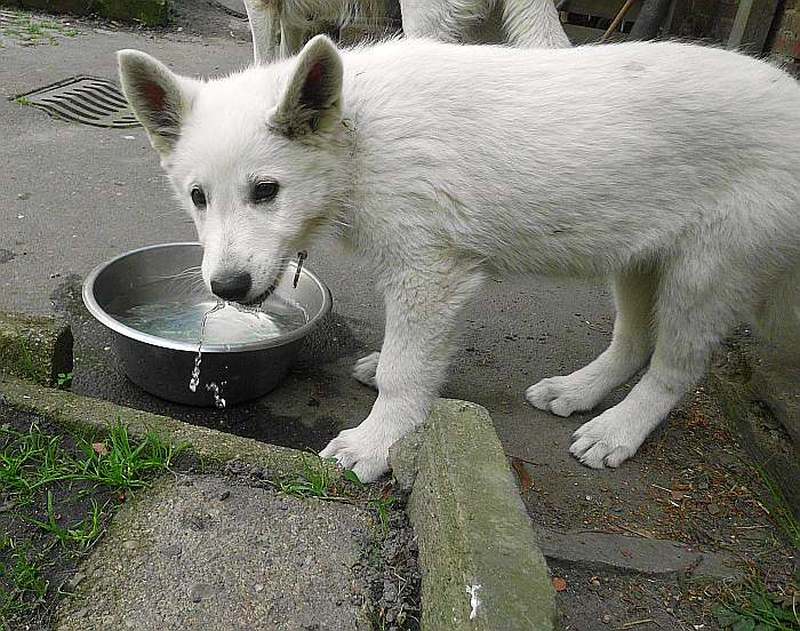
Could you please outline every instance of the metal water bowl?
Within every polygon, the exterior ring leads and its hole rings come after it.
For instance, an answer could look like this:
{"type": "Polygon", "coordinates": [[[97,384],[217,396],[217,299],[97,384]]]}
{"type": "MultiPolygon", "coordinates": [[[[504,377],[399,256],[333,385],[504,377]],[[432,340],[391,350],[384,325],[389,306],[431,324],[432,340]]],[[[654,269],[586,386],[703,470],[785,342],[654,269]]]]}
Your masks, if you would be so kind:
{"type": "Polygon", "coordinates": [[[198,349],[198,343],[166,338],[141,331],[122,323],[117,317],[126,307],[179,300],[215,299],[198,279],[187,279],[186,270],[200,266],[202,259],[202,249],[199,243],[171,243],[146,247],[126,253],[98,266],[89,275],[83,285],[83,300],[90,313],[114,333],[114,349],[128,378],[145,390],[161,398],[178,403],[200,406],[215,406],[214,392],[206,387],[210,383],[220,384],[226,404],[231,404],[259,397],[269,392],[283,379],[307,336],[331,310],[332,300],[329,290],[310,270],[303,266],[296,288],[292,286],[297,264],[290,264],[274,293],[281,299],[299,306],[305,313],[305,324],[278,336],[256,341],[203,345],[199,387],[193,393],[188,387],[198,349]]]}

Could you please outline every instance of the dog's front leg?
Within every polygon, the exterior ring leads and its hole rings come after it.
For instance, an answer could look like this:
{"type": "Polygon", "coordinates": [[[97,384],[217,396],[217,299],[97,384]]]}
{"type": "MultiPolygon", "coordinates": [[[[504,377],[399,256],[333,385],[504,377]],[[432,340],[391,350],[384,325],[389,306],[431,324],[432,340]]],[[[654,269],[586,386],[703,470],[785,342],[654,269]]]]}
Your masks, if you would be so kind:
{"type": "Polygon", "coordinates": [[[483,274],[476,270],[448,266],[422,270],[408,270],[395,275],[384,285],[386,306],[386,325],[384,341],[375,375],[378,397],[368,417],[356,428],[342,431],[321,453],[321,457],[334,457],[343,467],[352,469],[362,481],[373,481],[388,470],[388,450],[392,444],[425,420],[446,374],[453,347],[455,326],[464,307],[482,284],[483,274]]]}

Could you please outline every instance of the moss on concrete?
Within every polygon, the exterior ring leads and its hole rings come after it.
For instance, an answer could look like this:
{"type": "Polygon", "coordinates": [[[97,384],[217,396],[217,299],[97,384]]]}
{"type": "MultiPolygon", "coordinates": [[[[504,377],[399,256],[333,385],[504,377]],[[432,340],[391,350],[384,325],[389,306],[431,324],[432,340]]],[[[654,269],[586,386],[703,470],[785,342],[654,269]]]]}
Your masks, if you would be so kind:
{"type": "Polygon", "coordinates": [[[423,440],[414,439],[394,452],[393,463],[396,476],[408,479],[410,467],[417,472],[408,510],[419,541],[421,566],[425,569],[422,582],[423,628],[430,631],[461,628],[496,630],[544,631],[556,628],[555,596],[548,571],[488,412],[482,407],[463,401],[442,400],[433,410],[426,426],[423,440]],[[417,448],[415,456],[402,452],[417,448]]]}
{"type": "Polygon", "coordinates": [[[95,14],[101,17],[116,20],[141,23],[150,26],[166,25],[169,18],[169,0],[0,0],[0,6],[4,6],[37,11],[44,11],[52,13],[68,13],[78,15],[84,15],[95,14]]]}
{"type": "Polygon", "coordinates": [[[72,353],[73,339],[70,329],[65,323],[54,318],[13,314],[0,312],[0,371],[42,385],[56,385],[59,373],[69,373],[72,369],[73,358],[72,353]]]}
{"type": "Polygon", "coordinates": [[[6,376],[0,378],[0,392],[10,406],[42,415],[68,430],[88,437],[106,435],[110,423],[118,421],[125,425],[132,440],[141,439],[149,432],[157,432],[163,439],[176,444],[185,444],[191,454],[197,457],[204,468],[217,468],[222,464],[232,461],[238,461],[264,468],[271,477],[287,476],[303,472],[308,455],[297,450],[276,446],[198,426],[192,425],[169,417],[157,415],[117,405],[107,401],[83,397],[69,392],[40,387],[6,376]]]}
{"type": "Polygon", "coordinates": [[[93,0],[93,11],[104,17],[121,20],[138,22],[150,26],[163,25],[168,22],[169,14],[169,7],[168,0],[93,0]]]}

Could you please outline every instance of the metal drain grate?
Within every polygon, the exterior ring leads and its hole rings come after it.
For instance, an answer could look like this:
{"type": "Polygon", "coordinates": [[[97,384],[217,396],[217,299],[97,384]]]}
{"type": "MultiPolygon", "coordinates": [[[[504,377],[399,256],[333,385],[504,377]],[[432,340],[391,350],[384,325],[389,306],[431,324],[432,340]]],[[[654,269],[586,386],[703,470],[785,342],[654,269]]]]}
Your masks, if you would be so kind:
{"type": "Polygon", "coordinates": [[[13,98],[46,111],[54,117],[95,127],[130,128],[140,126],[130,109],[124,96],[114,82],[105,79],[82,76],[77,76],[13,98]]]}

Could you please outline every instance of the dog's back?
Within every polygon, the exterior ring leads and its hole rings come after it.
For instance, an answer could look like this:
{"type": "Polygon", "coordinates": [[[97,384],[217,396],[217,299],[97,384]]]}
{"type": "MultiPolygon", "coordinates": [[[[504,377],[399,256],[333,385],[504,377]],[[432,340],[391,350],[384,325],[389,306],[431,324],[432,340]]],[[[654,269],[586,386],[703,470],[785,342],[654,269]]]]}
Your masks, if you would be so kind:
{"type": "Polygon", "coordinates": [[[523,51],[496,47],[464,47],[426,42],[396,42],[345,53],[344,111],[355,127],[366,195],[378,196],[390,191],[386,212],[403,205],[402,196],[427,197],[431,204],[414,212],[438,211],[413,220],[428,223],[431,230],[452,233],[449,240],[502,267],[571,273],[604,273],[635,258],[671,248],[689,230],[729,220],[731,247],[790,248],[800,234],[800,86],[789,76],[772,66],[731,52],[672,43],[621,45],[560,50],[523,51]]]}

